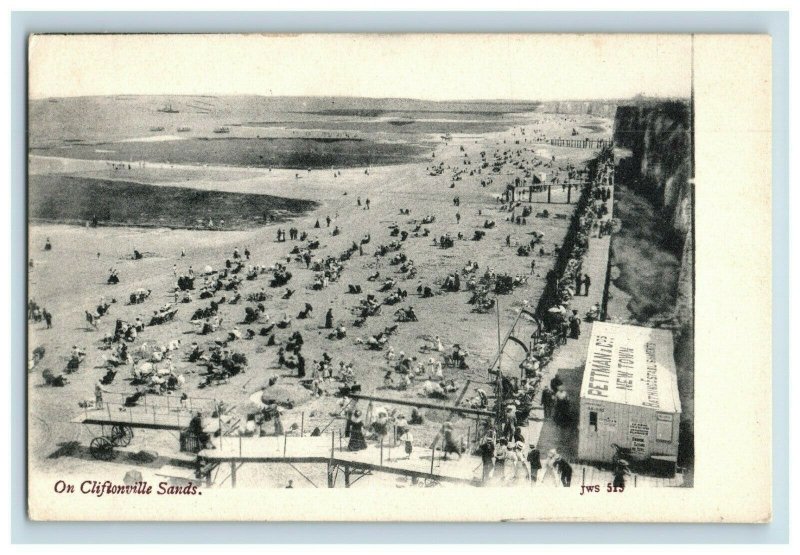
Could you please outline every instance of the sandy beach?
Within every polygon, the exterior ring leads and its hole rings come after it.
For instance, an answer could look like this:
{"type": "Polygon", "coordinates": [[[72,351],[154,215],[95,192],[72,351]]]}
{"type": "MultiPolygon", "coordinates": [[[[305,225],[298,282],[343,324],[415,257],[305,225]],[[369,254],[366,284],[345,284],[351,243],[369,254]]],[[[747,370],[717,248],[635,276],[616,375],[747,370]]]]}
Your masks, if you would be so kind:
{"type": "MultiPolygon", "coordinates": [[[[521,307],[538,303],[556,246],[562,243],[574,205],[565,203],[565,192],[555,188],[549,218],[529,218],[526,225],[512,225],[497,199],[520,172],[515,165],[536,160],[563,168],[581,166],[594,152],[529,142],[532,127],[549,136],[566,135],[577,117],[539,113],[524,136],[517,126],[505,131],[452,137],[438,142],[428,162],[376,167],[309,171],[145,163],[120,171],[109,169],[109,161],[31,157],[31,174],[59,174],[224,191],[278,195],[320,202],[319,208],[287,223],[233,231],[207,231],[35,224],[30,227],[30,297],[53,313],[53,331],[31,324],[30,347],[45,346],[46,354],[30,377],[30,463],[38,472],[54,468],[53,452],[87,434],[62,416],[93,396],[93,385],[104,372],[100,340],[118,318],[130,322],[174,300],[174,265],[180,275],[191,267],[198,273],[207,265],[220,270],[235,249],[251,251],[250,264],[284,262],[297,241],[277,242],[277,228],[296,227],[321,244],[314,257],[337,256],[368,233],[372,241],[345,263],[341,278],[322,290],[313,290],[314,272],[290,258],[288,266],[293,275],[287,286],[297,290],[290,299],[280,298],[284,288],[269,288],[267,275],[242,283],[241,296],[266,288],[266,312],[273,322],[285,315],[293,321],[287,329],[277,330],[276,341],[283,342],[294,330],[303,333],[305,356],[309,363],[327,353],[336,365],[341,361],[352,364],[364,392],[422,400],[421,383],[405,391],[383,391],[383,378],[390,365],[383,352],[368,350],[362,341],[395,323],[395,309],[413,305],[419,322],[400,323],[388,345],[422,362],[442,354],[429,351],[437,335],[448,350],[456,343],[469,353],[469,370],[444,368],[444,379],[453,380],[459,392],[468,379],[467,399],[479,388],[492,391],[486,368],[497,355],[498,315],[472,312],[469,292],[447,293],[440,289],[445,277],[475,260],[479,275],[488,270],[528,277],[526,284],[499,298],[499,328],[504,335],[521,307]],[[353,327],[359,295],[347,294],[349,284],[357,284],[380,299],[389,294],[376,292],[381,280],[392,276],[409,295],[404,303],[386,307],[361,328],[353,327]],[[391,225],[409,231],[429,215],[435,218],[428,237],[410,235],[401,248],[417,269],[417,275],[407,280],[386,258],[373,255],[377,246],[391,242],[391,225]],[[39,376],[43,368],[64,369],[72,344],[87,349],[86,363],[65,388],[44,387],[39,376]],[[527,243],[533,231],[544,234],[545,256],[517,257],[516,245],[527,243]],[[110,313],[100,321],[99,332],[88,328],[83,314],[102,299],[112,302],[110,313]],[[347,330],[347,338],[332,341],[323,327],[326,310],[347,330]],[[506,153],[499,172],[466,173],[479,167],[482,151],[491,160],[506,153]],[[127,305],[128,293],[139,288],[153,291],[144,305],[127,305]],[[464,236],[447,250],[433,245],[434,236],[464,236]],[[111,267],[118,269],[121,283],[108,286],[105,281],[111,267]],[[417,287],[431,286],[435,297],[420,299],[417,287]],[[306,302],[314,307],[309,319],[296,319],[306,302]],[[441,175],[430,175],[430,168],[441,163],[445,169],[441,175]],[[470,241],[476,229],[487,233],[481,241],[470,241]],[[133,250],[147,254],[142,260],[132,260],[133,250]],[[375,271],[381,273],[378,282],[366,281],[375,271]],[[487,219],[497,222],[493,229],[483,228],[487,219]],[[42,250],[48,237],[54,249],[42,250]],[[479,181],[489,178],[493,182],[484,188],[479,181]],[[530,271],[531,257],[537,261],[534,273],[530,271]]],[[[324,384],[328,394],[314,398],[277,360],[277,347],[267,347],[258,335],[252,340],[238,340],[234,348],[248,356],[248,370],[219,385],[198,390],[200,369],[179,356],[174,359],[176,371],[184,375],[189,396],[214,397],[244,411],[249,397],[273,379],[285,385],[294,408],[283,415],[286,428],[302,420],[305,431],[328,426],[341,407],[334,382],[324,384]]],[[[199,299],[179,305],[175,321],[145,329],[136,342],[163,344],[180,338],[184,352],[192,341],[206,342],[223,336],[235,326],[244,331],[244,303],[220,305],[223,327],[214,337],[198,336],[188,320],[192,312],[209,302],[199,299]]],[[[145,432],[137,435],[133,446],[163,452],[176,447],[170,434],[145,432]]],[[[415,443],[423,446],[432,441],[447,413],[427,410],[426,424],[415,430],[415,443]]],[[[125,381],[123,369],[105,397],[120,399],[135,389],[125,381]]],[[[505,354],[500,365],[518,375],[523,352],[505,354]]],[[[281,485],[287,471],[272,469],[253,479],[281,485]]],[[[58,468],[83,466],[87,459],[57,455],[58,468]]],[[[466,434],[473,421],[455,417],[457,434],[466,434]]],[[[342,429],[345,419],[336,416],[333,429],[342,429]]]]}

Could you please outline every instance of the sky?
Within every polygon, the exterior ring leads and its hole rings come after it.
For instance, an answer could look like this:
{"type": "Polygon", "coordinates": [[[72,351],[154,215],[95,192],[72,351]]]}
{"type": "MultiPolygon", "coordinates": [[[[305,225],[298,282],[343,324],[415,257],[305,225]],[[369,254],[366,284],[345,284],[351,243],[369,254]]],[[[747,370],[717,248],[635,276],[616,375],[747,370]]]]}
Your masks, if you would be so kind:
{"type": "Polygon", "coordinates": [[[634,96],[689,97],[691,86],[691,39],[689,35],[569,35],[455,34],[433,35],[409,34],[369,35],[346,34],[254,35],[34,35],[29,41],[29,94],[31,98],[128,94],[178,95],[183,94],[293,96],[347,96],[416,98],[430,100],[492,99],[546,100],[626,98],[634,96]]]}

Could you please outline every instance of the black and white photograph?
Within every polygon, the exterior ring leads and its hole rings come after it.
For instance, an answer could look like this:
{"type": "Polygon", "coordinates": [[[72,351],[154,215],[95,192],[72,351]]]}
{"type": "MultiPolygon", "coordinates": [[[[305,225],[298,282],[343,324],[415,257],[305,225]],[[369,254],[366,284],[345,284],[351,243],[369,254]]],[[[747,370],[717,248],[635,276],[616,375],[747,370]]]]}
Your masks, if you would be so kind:
{"type": "MultiPolygon", "coordinates": [[[[176,499],[196,505],[201,519],[247,519],[243,514],[201,507],[214,496],[259,491],[258,497],[300,495],[311,506],[322,488],[374,497],[459,491],[459,495],[529,496],[545,512],[550,500],[631,497],[650,500],[697,487],[695,446],[696,242],[695,64],[693,35],[33,35],[29,39],[27,211],[28,475],[33,519],[73,519],[69,504],[132,503],[148,519],[147,498],[176,499]]],[[[458,519],[459,507],[422,507],[419,520],[458,519]]],[[[159,518],[180,518],[159,505],[159,518]]],[[[393,519],[388,507],[376,520],[393,519]]]]}

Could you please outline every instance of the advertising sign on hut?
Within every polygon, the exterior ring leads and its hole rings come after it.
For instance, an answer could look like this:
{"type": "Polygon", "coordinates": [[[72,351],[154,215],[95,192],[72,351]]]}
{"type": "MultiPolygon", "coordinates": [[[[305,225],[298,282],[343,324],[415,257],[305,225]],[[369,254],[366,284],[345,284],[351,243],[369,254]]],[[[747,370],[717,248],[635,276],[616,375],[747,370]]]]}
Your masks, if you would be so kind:
{"type": "Polygon", "coordinates": [[[673,352],[672,331],[602,322],[593,323],[581,389],[578,455],[580,459],[588,461],[609,462],[620,447],[634,460],[658,459],[673,461],[677,458],[679,425],[681,410],[673,352]]]}

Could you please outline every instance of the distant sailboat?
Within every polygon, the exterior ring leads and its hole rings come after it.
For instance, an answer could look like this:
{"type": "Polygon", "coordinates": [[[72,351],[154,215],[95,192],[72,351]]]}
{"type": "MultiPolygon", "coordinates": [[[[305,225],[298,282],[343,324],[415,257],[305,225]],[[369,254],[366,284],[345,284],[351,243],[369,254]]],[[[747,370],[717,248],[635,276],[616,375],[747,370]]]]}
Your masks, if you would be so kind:
{"type": "Polygon", "coordinates": [[[150,130],[152,132],[159,132],[164,131],[164,127],[159,126],[157,127],[151,127],[150,130]]]}
{"type": "Polygon", "coordinates": [[[172,103],[167,103],[166,105],[161,108],[158,109],[158,112],[165,113],[171,113],[169,114],[179,113],[179,111],[173,108],[171,104],[172,103]]]}
{"type": "Polygon", "coordinates": [[[214,133],[221,134],[226,134],[230,132],[230,128],[222,126],[224,127],[218,127],[213,130],[214,133]]]}

